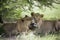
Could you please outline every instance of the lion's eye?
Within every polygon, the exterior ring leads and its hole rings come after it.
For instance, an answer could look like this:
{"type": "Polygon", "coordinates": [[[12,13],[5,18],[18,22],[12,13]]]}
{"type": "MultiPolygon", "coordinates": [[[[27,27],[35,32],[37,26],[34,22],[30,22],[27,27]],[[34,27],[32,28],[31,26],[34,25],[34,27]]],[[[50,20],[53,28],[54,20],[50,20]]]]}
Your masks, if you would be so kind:
{"type": "Polygon", "coordinates": [[[21,21],[24,22],[23,18],[21,21]]]}

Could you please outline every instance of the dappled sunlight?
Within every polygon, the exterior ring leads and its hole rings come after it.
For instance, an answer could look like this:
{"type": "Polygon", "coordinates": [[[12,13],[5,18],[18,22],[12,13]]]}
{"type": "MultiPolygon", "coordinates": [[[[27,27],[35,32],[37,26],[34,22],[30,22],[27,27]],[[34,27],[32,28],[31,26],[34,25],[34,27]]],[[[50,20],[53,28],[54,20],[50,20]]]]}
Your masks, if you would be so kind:
{"type": "Polygon", "coordinates": [[[59,38],[55,35],[51,35],[53,34],[45,36],[42,37],[34,35],[31,31],[28,35],[25,35],[23,32],[23,35],[19,36],[21,35],[17,36],[17,40],[56,40],[56,38],[59,38]]]}
{"type": "Polygon", "coordinates": [[[22,17],[25,15],[31,16],[30,13],[30,12],[41,13],[39,14],[44,14],[44,18],[46,19],[50,19],[48,20],[52,19],[56,19],[60,18],[60,5],[58,4],[53,3],[53,6],[56,8],[50,8],[42,6],[44,7],[41,9],[39,7],[33,6],[33,7],[32,11],[30,11],[28,10],[22,13],[21,12],[22,17]]]}
{"type": "Polygon", "coordinates": [[[18,39],[23,40],[38,40],[37,36],[34,35],[33,32],[30,32],[30,34],[29,32],[26,36],[24,32],[22,35],[17,37],[18,39]]]}
{"type": "Polygon", "coordinates": [[[15,37],[9,38],[2,38],[4,39],[0,38],[2,40],[56,40],[57,39],[58,40],[60,36],[54,35],[50,34],[52,35],[47,35],[42,37],[34,35],[33,32],[28,33],[27,36],[24,32],[22,35],[18,35],[18,36],[14,38],[15,37]]]}

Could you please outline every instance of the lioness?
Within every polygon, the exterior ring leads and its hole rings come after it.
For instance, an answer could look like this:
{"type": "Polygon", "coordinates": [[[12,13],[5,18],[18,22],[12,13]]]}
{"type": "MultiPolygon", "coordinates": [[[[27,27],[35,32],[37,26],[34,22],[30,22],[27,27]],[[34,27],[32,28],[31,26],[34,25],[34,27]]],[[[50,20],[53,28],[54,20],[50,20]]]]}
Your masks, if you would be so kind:
{"type": "Polygon", "coordinates": [[[28,32],[30,30],[35,28],[33,28],[35,24],[35,21],[33,20],[33,18],[26,15],[24,18],[20,19],[17,21],[17,29],[18,29],[19,33],[23,33],[24,31],[25,33],[28,32]],[[32,20],[33,20],[33,21],[32,20]],[[34,21],[34,22],[33,21],[34,21]]]}
{"type": "Polygon", "coordinates": [[[31,15],[35,20],[37,27],[38,27],[36,31],[36,34],[42,34],[46,35],[54,31],[55,31],[55,25],[56,21],[44,20],[43,21],[43,16],[45,15],[41,14],[32,12],[31,15]]]}
{"type": "Polygon", "coordinates": [[[2,26],[5,32],[3,36],[2,34],[3,37],[12,37],[17,35],[18,33],[16,25],[18,24],[15,23],[4,23],[3,26],[2,26]]]}

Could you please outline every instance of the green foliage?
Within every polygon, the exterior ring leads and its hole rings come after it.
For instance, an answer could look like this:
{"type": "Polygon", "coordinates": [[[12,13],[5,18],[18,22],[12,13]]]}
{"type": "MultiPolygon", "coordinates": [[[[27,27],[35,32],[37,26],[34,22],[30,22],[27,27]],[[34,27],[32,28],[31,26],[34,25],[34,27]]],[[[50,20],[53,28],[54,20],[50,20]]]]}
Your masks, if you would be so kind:
{"type": "Polygon", "coordinates": [[[33,8],[33,6],[41,8],[44,6],[47,7],[53,7],[53,3],[55,3],[60,4],[60,1],[59,0],[55,1],[57,0],[0,0],[0,15],[4,15],[1,17],[6,18],[10,18],[15,19],[20,18],[21,12],[24,11],[30,10],[30,12],[33,8]],[[27,7],[27,8],[26,9],[26,7],[27,7]]]}
{"type": "Polygon", "coordinates": [[[4,17],[7,18],[14,18],[12,19],[16,18],[14,19],[20,18],[21,10],[20,9],[17,9],[10,11],[5,14],[4,17]]]}
{"type": "Polygon", "coordinates": [[[0,3],[1,4],[0,7],[0,15],[2,15],[4,21],[5,18],[6,20],[10,19],[8,20],[13,19],[11,20],[15,19],[20,18],[20,15],[22,11],[21,11],[20,7],[15,7],[18,6],[18,1],[16,4],[16,0],[11,1],[13,0],[1,0],[0,3]]]}

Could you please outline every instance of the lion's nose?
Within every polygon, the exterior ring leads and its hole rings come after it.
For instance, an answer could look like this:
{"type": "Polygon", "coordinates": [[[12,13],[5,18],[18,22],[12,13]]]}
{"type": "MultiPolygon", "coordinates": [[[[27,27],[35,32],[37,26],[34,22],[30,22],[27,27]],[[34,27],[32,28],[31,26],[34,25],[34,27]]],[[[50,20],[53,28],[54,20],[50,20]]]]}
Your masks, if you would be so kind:
{"type": "Polygon", "coordinates": [[[37,26],[36,23],[31,23],[29,27],[29,29],[34,30],[38,27],[37,26]]]}

